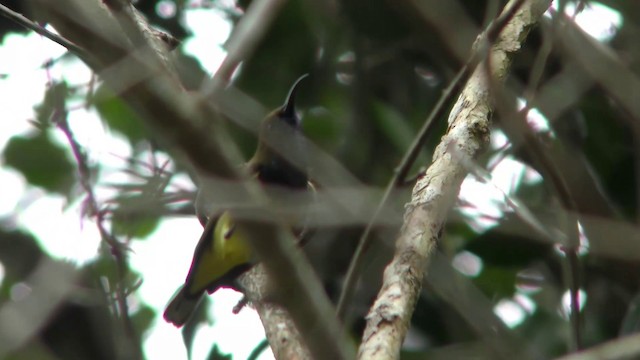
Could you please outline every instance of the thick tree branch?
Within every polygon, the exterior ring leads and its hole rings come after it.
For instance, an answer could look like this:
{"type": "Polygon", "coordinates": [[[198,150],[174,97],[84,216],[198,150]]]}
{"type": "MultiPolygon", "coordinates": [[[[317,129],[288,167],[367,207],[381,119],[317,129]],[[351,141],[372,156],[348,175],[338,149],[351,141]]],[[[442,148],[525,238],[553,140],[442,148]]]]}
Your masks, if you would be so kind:
{"type": "Polygon", "coordinates": [[[282,307],[264,300],[269,297],[269,282],[262,265],[258,265],[252,269],[239,280],[246,294],[259,314],[265,331],[266,336],[276,359],[290,359],[295,360],[312,359],[308,349],[304,344],[305,343],[288,313],[282,307]]]}
{"type": "MultiPolygon", "coordinates": [[[[510,67],[510,55],[517,51],[529,30],[549,6],[550,0],[532,0],[524,2],[513,17],[506,25],[489,51],[492,74],[486,74],[484,66],[478,66],[464,88],[449,117],[449,128],[435,151],[432,164],[415,185],[410,203],[406,205],[405,222],[397,241],[394,259],[385,270],[382,287],[374,304],[367,316],[367,324],[359,354],[360,359],[397,359],[421,288],[423,274],[439,238],[447,215],[455,201],[461,184],[468,172],[464,163],[476,157],[488,143],[491,109],[491,100],[488,76],[498,79],[504,79],[510,67]]],[[[507,6],[507,11],[519,1],[511,1],[507,6]]]]}

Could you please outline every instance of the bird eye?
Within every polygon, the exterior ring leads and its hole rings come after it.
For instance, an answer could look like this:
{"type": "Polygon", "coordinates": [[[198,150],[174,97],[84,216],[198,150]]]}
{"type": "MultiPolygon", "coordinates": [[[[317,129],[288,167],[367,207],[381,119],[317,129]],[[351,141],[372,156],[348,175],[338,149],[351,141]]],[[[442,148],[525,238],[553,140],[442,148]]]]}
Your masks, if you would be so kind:
{"type": "Polygon", "coordinates": [[[225,240],[229,240],[232,237],[235,230],[235,224],[229,226],[224,233],[223,237],[224,237],[225,240]]]}

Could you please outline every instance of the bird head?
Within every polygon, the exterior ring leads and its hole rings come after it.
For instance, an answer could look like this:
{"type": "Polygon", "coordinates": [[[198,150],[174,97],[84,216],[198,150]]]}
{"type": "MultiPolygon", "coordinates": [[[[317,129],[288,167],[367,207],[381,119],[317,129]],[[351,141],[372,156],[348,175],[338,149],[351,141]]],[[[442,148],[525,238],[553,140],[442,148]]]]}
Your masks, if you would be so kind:
{"type": "Polygon", "coordinates": [[[309,75],[305,74],[296,80],[289,92],[284,104],[265,117],[261,124],[256,152],[250,161],[250,165],[257,174],[261,181],[275,183],[288,186],[306,186],[307,181],[306,170],[295,166],[287,158],[300,155],[305,153],[300,132],[300,121],[295,108],[295,99],[300,83],[309,75]]]}
{"type": "Polygon", "coordinates": [[[263,182],[295,187],[304,187],[307,183],[306,169],[294,165],[290,158],[304,156],[305,152],[304,143],[300,129],[300,119],[296,113],[295,104],[296,94],[300,84],[308,75],[302,75],[292,86],[283,105],[270,113],[261,123],[256,152],[249,162],[252,171],[258,175],[258,179],[263,182]]]}
{"type": "Polygon", "coordinates": [[[296,112],[295,103],[296,95],[301,82],[308,77],[307,73],[296,80],[290,89],[284,104],[270,113],[263,121],[261,125],[261,135],[273,129],[275,123],[280,123],[285,124],[296,130],[300,130],[300,119],[296,112]]]}

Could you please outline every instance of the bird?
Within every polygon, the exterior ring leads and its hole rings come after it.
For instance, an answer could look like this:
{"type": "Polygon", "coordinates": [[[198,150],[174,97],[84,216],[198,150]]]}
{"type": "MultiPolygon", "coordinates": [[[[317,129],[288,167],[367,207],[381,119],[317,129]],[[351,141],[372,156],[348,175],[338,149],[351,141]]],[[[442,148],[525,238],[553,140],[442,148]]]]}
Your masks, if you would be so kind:
{"type": "MultiPolygon", "coordinates": [[[[205,203],[210,200],[213,194],[206,194],[206,187],[201,186],[196,201],[196,208],[200,222],[205,227],[194,251],[193,260],[184,284],[177,291],[168,304],[163,315],[165,320],[179,328],[187,322],[205,293],[212,294],[220,288],[234,287],[236,278],[252,267],[256,262],[245,231],[235,223],[232,210],[215,211],[207,208],[205,203]]],[[[256,150],[252,157],[244,166],[250,175],[261,184],[271,187],[316,192],[309,179],[306,169],[295,166],[279,153],[292,153],[302,151],[300,119],[296,113],[295,100],[299,85],[308,75],[305,74],[296,81],[291,88],[283,105],[267,115],[261,122],[256,150]],[[275,140],[280,144],[277,151],[270,146],[275,140]]],[[[301,236],[304,230],[300,230],[296,235],[301,236]]]]}

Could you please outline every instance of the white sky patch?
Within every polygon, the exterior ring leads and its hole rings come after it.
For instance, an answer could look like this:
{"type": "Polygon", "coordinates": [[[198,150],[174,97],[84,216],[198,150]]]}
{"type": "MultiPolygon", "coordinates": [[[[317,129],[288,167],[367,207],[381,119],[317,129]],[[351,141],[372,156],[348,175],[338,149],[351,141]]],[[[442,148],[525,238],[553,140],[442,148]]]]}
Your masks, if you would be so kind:
{"type": "Polygon", "coordinates": [[[515,294],[513,300],[528,314],[533,314],[536,310],[537,309],[537,305],[529,296],[522,294],[517,293],[519,294],[515,294]]]}
{"type": "Polygon", "coordinates": [[[474,254],[470,252],[466,251],[462,251],[455,256],[452,261],[452,266],[461,273],[467,276],[471,277],[475,277],[479,275],[483,267],[483,263],[481,258],[474,254]]]}
{"type": "MultiPolygon", "coordinates": [[[[69,112],[68,121],[74,137],[87,153],[89,159],[90,165],[100,164],[101,169],[106,173],[101,174],[102,177],[114,172],[120,172],[126,165],[126,159],[132,155],[132,150],[127,139],[119,134],[107,131],[95,110],[87,110],[81,108],[69,112]]],[[[67,139],[61,131],[55,131],[61,144],[65,147],[69,147],[67,139]]],[[[122,180],[129,179],[124,177],[122,180]]]]}
{"type": "Polygon", "coordinates": [[[80,204],[76,203],[67,208],[66,199],[61,196],[49,195],[39,197],[22,211],[17,218],[17,225],[34,235],[42,248],[54,258],[74,261],[78,263],[84,263],[96,256],[100,238],[96,225],[93,221],[81,218],[80,213],[80,204]]]}
{"type": "Polygon", "coordinates": [[[84,86],[88,84],[92,76],[92,72],[88,66],[74,56],[68,56],[58,61],[54,65],[49,68],[49,73],[53,79],[60,79],[64,77],[64,79],[70,86],[84,86]],[[69,68],[73,68],[73,71],[69,71],[69,68]]]}
{"type": "MultiPolygon", "coordinates": [[[[0,73],[7,74],[11,76],[33,76],[36,70],[49,60],[60,56],[67,51],[63,47],[35,33],[31,32],[26,34],[15,33],[11,33],[4,37],[0,51],[0,56],[3,60],[0,64],[0,73]]],[[[42,95],[34,91],[34,96],[40,96],[42,95]]]]}
{"type": "MultiPolygon", "coordinates": [[[[616,34],[618,29],[622,26],[623,18],[621,14],[615,10],[601,3],[595,1],[591,1],[584,7],[583,11],[576,15],[576,7],[575,2],[568,3],[565,7],[565,15],[571,18],[575,16],[575,22],[581,29],[591,36],[600,41],[605,42],[609,41],[616,34]]],[[[553,1],[550,10],[557,11],[558,7],[558,1],[553,1]]],[[[544,17],[551,17],[548,10],[544,17]]]]}
{"type": "Polygon", "coordinates": [[[26,185],[21,174],[12,169],[3,169],[0,173],[0,183],[3,189],[5,189],[2,194],[2,201],[0,201],[0,219],[9,216],[14,212],[26,189],[26,185]]]}
{"type": "Polygon", "coordinates": [[[164,1],[159,1],[156,6],[155,10],[158,15],[164,18],[170,18],[174,16],[175,16],[177,8],[176,3],[173,1],[162,0],[164,1]]]}
{"type": "Polygon", "coordinates": [[[0,80],[0,98],[12,100],[3,102],[0,112],[2,120],[0,124],[0,148],[4,148],[9,138],[17,133],[23,133],[33,127],[25,120],[34,118],[33,106],[41,102],[47,81],[47,74],[40,66],[52,57],[62,53],[62,48],[58,45],[33,33],[26,35],[12,34],[5,36],[4,41],[0,47],[0,74],[7,74],[6,78],[0,80]]]}
{"type": "Polygon", "coordinates": [[[144,275],[144,281],[138,290],[138,294],[144,302],[159,310],[163,309],[177,288],[184,283],[193,255],[193,251],[202,232],[202,226],[195,218],[175,218],[162,221],[154,232],[147,239],[133,242],[131,246],[133,252],[130,256],[130,265],[132,269],[144,275]]]}
{"type": "MultiPolygon", "coordinates": [[[[460,191],[459,198],[466,205],[459,210],[471,219],[475,230],[485,229],[497,223],[496,219],[501,217],[506,207],[505,202],[505,195],[509,196],[516,192],[521,183],[525,182],[531,184],[541,180],[540,175],[510,155],[505,156],[503,151],[498,151],[488,162],[488,166],[491,171],[491,181],[487,184],[473,175],[468,176],[463,183],[460,191]]],[[[536,132],[547,132],[551,131],[548,120],[535,108],[529,110],[526,117],[528,125],[536,132]]],[[[500,129],[493,129],[491,136],[491,145],[493,149],[506,149],[509,144],[509,139],[500,129]]],[[[518,99],[518,110],[522,110],[526,105],[523,99],[518,99]]]]}
{"type": "MultiPolygon", "coordinates": [[[[187,359],[187,352],[182,339],[180,335],[180,331],[173,326],[167,323],[159,316],[151,327],[144,340],[143,347],[144,352],[147,359],[171,359],[180,360],[187,359]]],[[[195,358],[191,360],[199,360],[195,358]]]]}
{"type": "MultiPolygon", "coordinates": [[[[562,296],[562,314],[567,320],[571,313],[571,292],[567,289],[562,296]]],[[[587,294],[581,288],[578,292],[578,309],[580,313],[583,310],[587,300],[587,294]]]]}
{"type": "Polygon", "coordinates": [[[185,16],[184,21],[192,30],[195,35],[184,42],[183,46],[185,52],[194,56],[205,70],[212,74],[217,70],[226,54],[223,45],[230,35],[231,29],[231,25],[222,12],[212,9],[193,9],[185,11],[185,16]]]}
{"type": "MultiPolygon", "coordinates": [[[[239,293],[229,289],[221,289],[213,295],[213,301],[214,305],[211,310],[214,321],[214,326],[202,327],[198,332],[195,339],[200,347],[194,347],[194,359],[206,359],[206,356],[209,352],[214,341],[218,344],[219,348],[222,353],[233,353],[235,358],[242,359],[246,359],[251,352],[265,337],[261,322],[255,310],[248,307],[243,308],[241,312],[237,314],[232,314],[232,309],[243,296],[239,293]]],[[[273,359],[273,355],[270,350],[265,350],[260,359],[273,359]]]]}
{"type": "MultiPolygon", "coordinates": [[[[593,1],[588,3],[583,11],[578,14],[575,19],[576,24],[591,36],[601,41],[609,41],[615,34],[622,25],[623,20],[620,13],[609,7],[598,2],[593,1]]],[[[568,16],[572,16],[575,12],[575,3],[569,3],[566,7],[565,12],[568,16]]]]}
{"type": "Polygon", "coordinates": [[[490,143],[491,141],[491,147],[495,149],[499,149],[507,145],[509,141],[507,137],[502,130],[495,128],[497,129],[492,129],[490,143]]]}
{"type": "Polygon", "coordinates": [[[501,217],[503,213],[505,199],[505,194],[510,195],[516,190],[520,183],[526,167],[521,163],[507,155],[503,160],[496,164],[491,174],[491,183],[486,183],[478,179],[473,175],[469,175],[462,184],[459,195],[460,200],[471,205],[460,208],[460,211],[471,219],[472,223],[479,229],[488,227],[495,224],[497,219],[501,217]]]}
{"type": "Polygon", "coordinates": [[[494,313],[510,328],[514,328],[521,324],[524,320],[526,316],[525,310],[517,303],[512,300],[508,299],[501,299],[498,303],[494,308],[494,313]]]}

